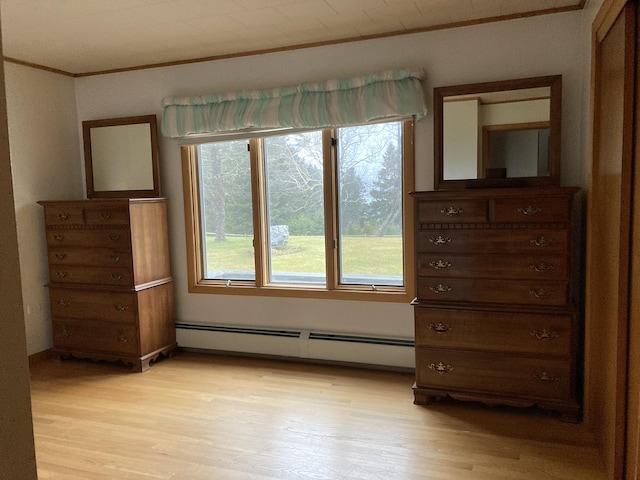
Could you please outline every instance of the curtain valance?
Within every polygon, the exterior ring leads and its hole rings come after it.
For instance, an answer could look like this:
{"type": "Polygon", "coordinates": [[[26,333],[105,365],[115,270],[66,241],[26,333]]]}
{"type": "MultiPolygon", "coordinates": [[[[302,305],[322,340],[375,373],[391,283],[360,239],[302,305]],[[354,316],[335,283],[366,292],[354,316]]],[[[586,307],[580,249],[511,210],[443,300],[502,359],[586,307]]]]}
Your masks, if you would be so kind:
{"type": "Polygon", "coordinates": [[[421,119],[426,113],[422,81],[424,77],[423,72],[404,69],[397,69],[345,79],[338,79],[273,89],[243,91],[232,93],[185,97],[168,97],[163,100],[162,134],[169,137],[185,137],[191,135],[203,135],[246,130],[282,128],[320,128],[359,125],[388,118],[414,116],[421,119]]]}

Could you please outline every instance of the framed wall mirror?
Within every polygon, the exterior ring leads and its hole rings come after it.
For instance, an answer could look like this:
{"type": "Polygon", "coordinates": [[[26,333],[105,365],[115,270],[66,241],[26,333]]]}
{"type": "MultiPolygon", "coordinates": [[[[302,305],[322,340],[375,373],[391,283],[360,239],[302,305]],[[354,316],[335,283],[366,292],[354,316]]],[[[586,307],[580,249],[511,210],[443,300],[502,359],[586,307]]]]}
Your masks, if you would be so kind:
{"type": "Polygon", "coordinates": [[[157,120],[155,115],[140,116],[86,121],[82,121],[83,131],[87,198],[139,198],[160,196],[157,120]]]}
{"type": "Polygon", "coordinates": [[[436,190],[451,190],[468,188],[557,185],[560,181],[560,153],[562,80],[560,75],[434,88],[434,185],[436,190]]]}

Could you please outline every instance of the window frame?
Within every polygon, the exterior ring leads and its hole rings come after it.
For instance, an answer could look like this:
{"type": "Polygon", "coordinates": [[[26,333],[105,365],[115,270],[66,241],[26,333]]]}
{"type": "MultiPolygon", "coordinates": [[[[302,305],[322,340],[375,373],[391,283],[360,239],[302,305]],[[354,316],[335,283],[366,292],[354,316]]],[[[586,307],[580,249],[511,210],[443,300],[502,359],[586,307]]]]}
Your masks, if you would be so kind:
{"type": "Polygon", "coordinates": [[[415,297],[414,224],[413,198],[410,194],[414,185],[414,120],[401,120],[403,175],[402,181],[403,207],[403,261],[404,287],[380,286],[374,289],[368,285],[346,285],[338,283],[338,255],[334,243],[337,239],[337,207],[336,150],[333,140],[336,136],[336,129],[322,129],[322,140],[324,156],[325,246],[326,264],[326,285],[267,283],[268,259],[266,253],[268,239],[266,229],[265,183],[262,144],[257,138],[249,138],[251,164],[254,235],[254,252],[256,268],[255,283],[236,281],[230,284],[222,280],[205,279],[203,273],[201,225],[197,144],[181,145],[181,152],[185,221],[188,293],[285,297],[410,303],[415,297]]]}

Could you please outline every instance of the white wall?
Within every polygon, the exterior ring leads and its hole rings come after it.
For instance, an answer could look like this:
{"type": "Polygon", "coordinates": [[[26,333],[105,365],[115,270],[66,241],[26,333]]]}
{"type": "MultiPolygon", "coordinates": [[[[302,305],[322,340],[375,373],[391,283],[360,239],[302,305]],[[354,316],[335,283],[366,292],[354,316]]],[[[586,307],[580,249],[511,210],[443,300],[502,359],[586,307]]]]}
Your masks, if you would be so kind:
{"type": "MultiPolygon", "coordinates": [[[[430,107],[433,87],[556,74],[563,74],[563,184],[582,185],[586,166],[581,155],[584,84],[582,45],[582,12],[578,11],[425,33],[293,51],[76,79],[76,95],[79,121],[122,116],[162,113],[160,103],[163,96],[201,94],[292,85],[300,82],[347,76],[399,67],[422,67],[427,73],[426,87],[430,107]]],[[[183,322],[272,326],[308,329],[314,328],[373,335],[413,337],[413,317],[410,305],[376,303],[194,294],[187,293],[184,221],[179,148],[176,141],[162,138],[160,145],[163,194],[169,198],[169,213],[172,266],[176,289],[177,320],[183,322]]],[[[432,115],[416,124],[416,189],[431,189],[433,184],[433,148],[432,115]]]]}
{"type": "Polygon", "coordinates": [[[84,183],[80,166],[81,158],[79,148],[74,85],[73,78],[5,62],[6,87],[10,145],[21,272],[28,353],[33,354],[52,347],[52,338],[48,294],[45,285],[48,281],[47,256],[42,207],[35,202],[42,200],[61,200],[82,198],[84,183]]]}

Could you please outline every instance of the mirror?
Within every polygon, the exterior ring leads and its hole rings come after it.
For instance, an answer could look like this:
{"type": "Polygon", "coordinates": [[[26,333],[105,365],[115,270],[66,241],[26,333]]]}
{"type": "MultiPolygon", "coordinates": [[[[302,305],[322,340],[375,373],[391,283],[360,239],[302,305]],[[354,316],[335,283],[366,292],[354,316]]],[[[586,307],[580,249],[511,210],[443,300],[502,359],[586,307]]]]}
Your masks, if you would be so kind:
{"type": "Polygon", "coordinates": [[[157,124],[155,115],[86,121],[82,121],[83,131],[87,198],[116,198],[120,197],[131,198],[156,197],[160,196],[157,124]]]}
{"type": "Polygon", "coordinates": [[[561,79],[560,75],[522,79],[434,88],[434,178],[436,190],[447,190],[471,188],[558,185],[560,180],[561,79]]]}

